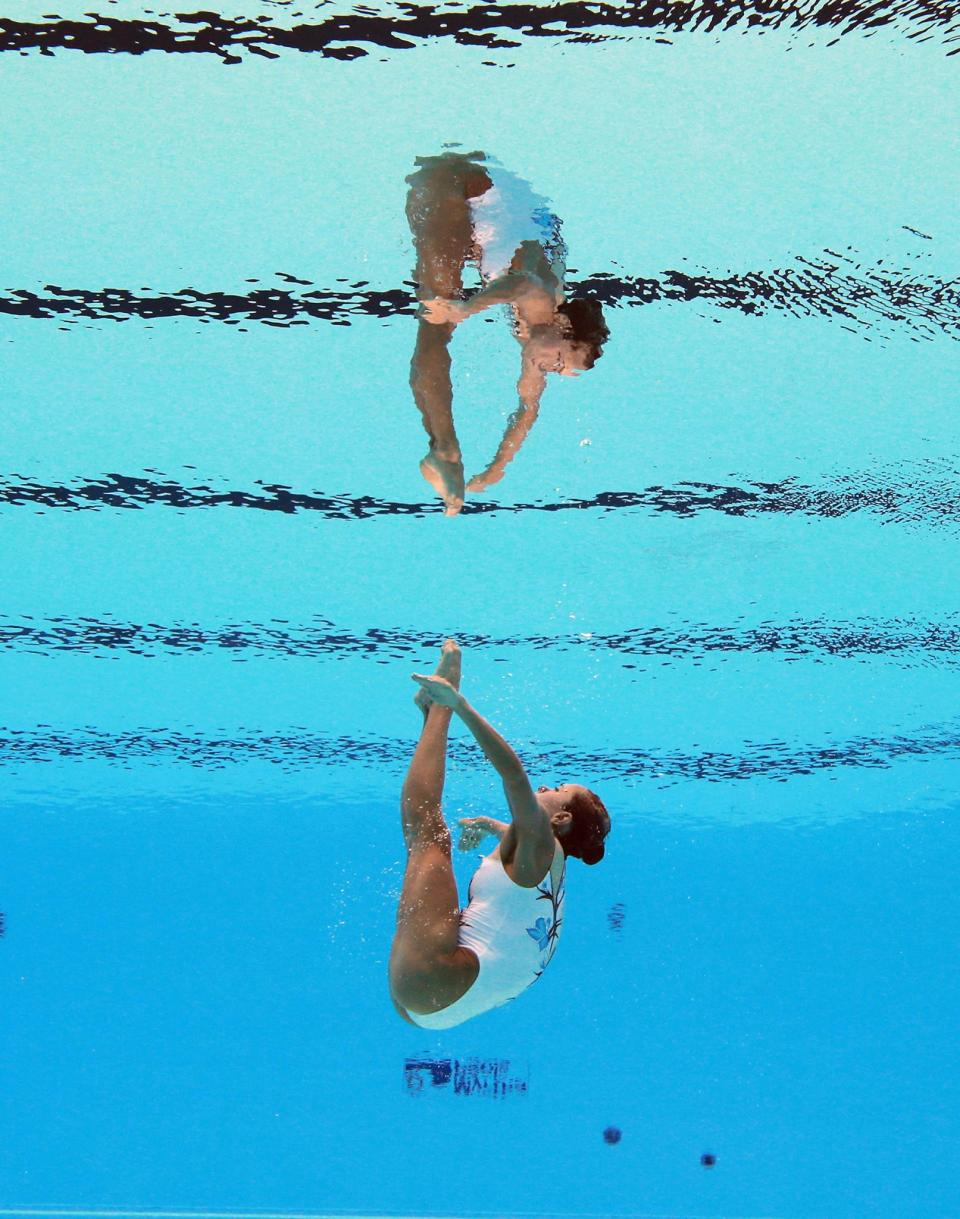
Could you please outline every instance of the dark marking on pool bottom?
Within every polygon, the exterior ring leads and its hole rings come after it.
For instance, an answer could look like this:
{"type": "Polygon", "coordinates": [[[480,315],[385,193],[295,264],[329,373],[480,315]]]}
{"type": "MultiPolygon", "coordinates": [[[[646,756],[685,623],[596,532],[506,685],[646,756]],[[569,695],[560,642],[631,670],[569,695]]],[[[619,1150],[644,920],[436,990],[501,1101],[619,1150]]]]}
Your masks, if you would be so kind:
{"type": "MultiPolygon", "coordinates": [[[[62,761],[95,762],[127,768],[136,766],[183,765],[212,771],[238,764],[268,764],[294,774],[310,767],[364,767],[399,775],[409,763],[410,742],[405,738],[333,736],[298,729],[268,734],[199,735],[148,727],[115,734],[90,728],[61,731],[42,729],[0,729],[0,766],[19,767],[62,761]]],[[[557,745],[526,744],[522,753],[531,773],[557,775],[573,771],[611,780],[653,782],[660,790],[688,780],[715,783],[764,779],[783,783],[795,777],[852,769],[887,769],[902,760],[960,759],[960,722],[955,721],[884,736],[861,736],[835,742],[827,732],[827,743],[812,745],[775,740],[766,742],[745,741],[741,753],[714,751],[655,751],[638,747],[611,751],[592,751],[557,745]]],[[[450,742],[450,758],[466,771],[479,770],[485,766],[465,741],[450,742]]]]}
{"type": "Polygon", "coordinates": [[[607,917],[609,927],[611,931],[618,932],[622,930],[626,909],[623,903],[618,902],[613,905],[608,912],[607,917]]]}
{"type": "MultiPolygon", "coordinates": [[[[601,491],[590,497],[508,503],[468,500],[463,509],[463,516],[503,513],[590,511],[621,513],[635,511],[686,519],[709,513],[731,518],[798,516],[832,520],[862,513],[885,523],[956,530],[960,521],[960,459],[940,458],[900,463],[893,467],[838,474],[816,486],[788,478],[773,482],[743,480],[742,485],[684,481],[670,487],[655,485],[636,491],[601,491]]],[[[259,482],[259,491],[216,487],[200,482],[190,485],[149,470],[145,475],[108,474],[61,484],[41,483],[19,473],[0,478],[0,506],[71,511],[136,510],[152,505],[182,510],[241,509],[281,514],[316,513],[326,519],[348,521],[385,517],[426,517],[443,511],[442,502],[400,502],[365,496],[294,491],[289,486],[259,482]]]]}
{"type": "Polygon", "coordinates": [[[414,1057],[406,1059],[404,1066],[404,1082],[407,1093],[417,1095],[431,1088],[450,1088],[454,1095],[493,1097],[498,1099],[508,1095],[526,1094],[528,1090],[528,1079],[512,1073],[509,1060],[470,1058],[462,1060],[450,1058],[414,1057]]]}
{"type": "Polygon", "coordinates": [[[4,912],[0,912],[0,938],[4,937],[6,933],[6,917],[4,912]]]}
{"type": "Polygon", "coordinates": [[[620,1142],[622,1138],[622,1132],[618,1127],[610,1126],[603,1131],[603,1137],[605,1142],[610,1145],[614,1145],[620,1142]]]}
{"type": "MultiPolygon", "coordinates": [[[[568,280],[568,292],[613,306],[635,307],[661,303],[703,304],[718,310],[759,317],[773,312],[850,324],[867,338],[905,328],[914,338],[960,337],[960,281],[937,278],[926,265],[893,268],[882,259],[870,263],[849,246],[849,252],[826,251],[813,257],[797,256],[786,267],[737,273],[670,269],[653,276],[625,276],[602,272],[568,280]]],[[[416,313],[415,284],[377,290],[361,279],[344,288],[314,286],[311,292],[294,291],[287,285],[306,283],[300,277],[278,272],[284,287],[260,287],[243,292],[205,291],[190,287],[171,292],[119,288],[89,289],[45,285],[42,293],[23,288],[0,295],[0,314],[38,319],[57,319],[66,326],[93,320],[113,321],[183,319],[240,326],[250,322],[283,328],[320,321],[343,326],[368,318],[391,319],[416,313]]]]}
{"type": "MultiPolygon", "coordinates": [[[[154,15],[151,19],[85,14],[90,20],[65,19],[54,13],[34,22],[0,19],[0,52],[37,50],[48,56],[61,49],[97,54],[161,52],[169,54],[211,55],[231,66],[252,55],[276,60],[283,52],[310,53],[345,62],[364,57],[376,49],[399,52],[437,41],[451,41],[462,46],[513,52],[534,37],[560,43],[604,42],[693,30],[721,39],[729,29],[760,34],[767,30],[783,30],[791,40],[809,42],[826,33],[833,40],[856,33],[872,35],[884,27],[902,39],[940,40],[947,49],[957,38],[958,8],[947,0],[932,4],[919,0],[814,0],[691,0],[684,2],[638,0],[626,6],[583,0],[560,0],[550,6],[545,23],[543,8],[531,3],[477,4],[462,8],[404,2],[399,12],[354,8],[326,13],[325,18],[284,27],[265,16],[231,17],[208,11],[154,15]]],[[[513,66],[516,54],[505,60],[482,60],[489,66],[513,66]]]]}
{"type": "Polygon", "coordinates": [[[700,1161],[702,1166],[706,1168],[711,1168],[716,1165],[717,1159],[715,1155],[711,1153],[704,1153],[701,1157],[700,1161]]]}

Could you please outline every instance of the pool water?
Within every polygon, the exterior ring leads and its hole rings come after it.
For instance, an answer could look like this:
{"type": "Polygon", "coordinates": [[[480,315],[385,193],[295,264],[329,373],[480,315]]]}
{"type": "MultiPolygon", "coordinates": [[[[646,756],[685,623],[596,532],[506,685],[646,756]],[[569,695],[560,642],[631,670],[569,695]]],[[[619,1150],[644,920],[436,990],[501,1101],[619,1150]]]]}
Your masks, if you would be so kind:
{"type": "MultiPolygon", "coordinates": [[[[521,1216],[956,1217],[960,711],[958,298],[956,16],[889,5],[875,28],[866,10],[765,9],[661,10],[596,6],[315,8],[265,0],[190,19],[118,3],[96,18],[17,1],[0,21],[0,198],[2,383],[0,705],[4,1066],[0,1214],[101,1212],[521,1216]],[[547,974],[517,1002],[442,1034],[406,1026],[390,1007],[385,971],[404,863],[397,797],[419,723],[409,673],[429,668],[447,635],[464,646],[463,691],[515,744],[536,784],[580,780],[599,791],[614,822],[601,866],[570,865],[564,938],[547,974]],[[550,377],[537,423],[501,481],[449,519],[417,468],[428,442],[407,381],[416,328],[405,192],[414,159],[449,145],[486,150],[550,201],[563,224],[572,289],[602,301],[611,335],[597,366],[575,379],[550,377]]],[[[469,476],[491,460],[515,404],[519,349],[496,309],[460,326],[452,343],[455,420],[469,476]]],[[[498,780],[461,729],[455,729],[446,794],[449,817],[504,813],[498,780]]],[[[462,894],[478,860],[456,855],[462,894]]]]}

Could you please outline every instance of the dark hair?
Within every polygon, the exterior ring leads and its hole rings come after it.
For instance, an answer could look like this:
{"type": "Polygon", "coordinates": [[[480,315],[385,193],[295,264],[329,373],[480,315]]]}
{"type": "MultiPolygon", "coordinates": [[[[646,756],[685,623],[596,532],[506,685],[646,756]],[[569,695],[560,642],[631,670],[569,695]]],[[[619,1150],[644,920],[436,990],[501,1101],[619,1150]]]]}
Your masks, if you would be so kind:
{"type": "Polygon", "coordinates": [[[583,345],[589,349],[584,366],[590,369],[602,354],[602,345],[609,337],[609,330],[604,319],[602,307],[598,300],[585,298],[573,298],[557,306],[557,312],[563,314],[570,322],[573,341],[583,345]]]}
{"type": "Polygon", "coordinates": [[[566,856],[572,855],[590,866],[598,863],[605,855],[604,841],[610,830],[610,817],[603,803],[595,793],[588,790],[573,797],[567,807],[573,818],[570,831],[560,841],[566,856]]]}

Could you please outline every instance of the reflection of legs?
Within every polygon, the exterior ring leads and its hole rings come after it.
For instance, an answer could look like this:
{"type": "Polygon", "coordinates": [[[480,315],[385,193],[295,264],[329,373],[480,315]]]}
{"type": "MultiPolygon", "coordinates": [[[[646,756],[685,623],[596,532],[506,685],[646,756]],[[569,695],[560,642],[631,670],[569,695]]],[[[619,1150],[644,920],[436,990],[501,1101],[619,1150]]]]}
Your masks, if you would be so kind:
{"type": "MultiPolygon", "coordinates": [[[[408,180],[411,186],[407,201],[407,215],[417,254],[415,274],[419,300],[453,299],[461,295],[463,267],[471,256],[473,244],[471,214],[467,199],[481,170],[463,157],[429,158],[408,180]]],[[[449,345],[454,328],[452,324],[433,324],[420,319],[411,368],[410,384],[430,439],[430,448],[420,467],[423,475],[444,501],[448,515],[455,515],[462,508],[465,491],[460,449],[453,422],[449,345]]]]}
{"type": "Polygon", "coordinates": [[[453,419],[451,369],[449,345],[455,327],[451,324],[434,324],[421,319],[418,324],[417,340],[411,364],[410,384],[430,440],[430,450],[419,466],[424,476],[444,500],[448,514],[455,514],[462,507],[464,495],[464,476],[460,450],[453,419]]]}
{"type": "Polygon", "coordinates": [[[411,365],[410,384],[417,404],[423,416],[424,425],[430,439],[431,449],[447,460],[457,460],[460,454],[452,413],[451,361],[449,346],[455,327],[452,323],[434,324],[421,319],[418,324],[418,334],[411,365]]]}
{"type": "MultiPolygon", "coordinates": [[[[460,911],[457,889],[452,867],[450,835],[441,810],[448,731],[452,712],[432,703],[426,709],[423,727],[402,791],[401,812],[408,857],[390,962],[390,985],[395,1001],[413,1012],[431,1012],[450,1005],[471,986],[479,970],[475,954],[458,946],[460,911]]],[[[458,686],[460,673],[459,649],[448,642],[436,671],[458,686]]]]}

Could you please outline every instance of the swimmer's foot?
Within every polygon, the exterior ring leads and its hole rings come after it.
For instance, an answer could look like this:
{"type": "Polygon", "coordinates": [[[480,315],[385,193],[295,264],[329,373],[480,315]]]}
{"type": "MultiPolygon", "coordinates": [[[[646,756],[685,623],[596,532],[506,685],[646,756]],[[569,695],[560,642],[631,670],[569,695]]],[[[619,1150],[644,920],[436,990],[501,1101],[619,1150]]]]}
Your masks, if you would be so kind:
{"type": "MultiPolygon", "coordinates": [[[[436,675],[445,678],[449,683],[459,690],[461,675],[461,650],[455,641],[448,639],[442,646],[440,659],[434,671],[436,675]]],[[[425,721],[432,703],[426,691],[422,687],[414,697],[414,701],[423,713],[425,721]]]]}
{"type": "Polygon", "coordinates": [[[432,448],[420,463],[420,468],[422,475],[444,501],[446,515],[450,516],[457,515],[463,507],[465,493],[464,470],[459,454],[443,455],[432,448]]]}
{"type": "Polygon", "coordinates": [[[435,671],[436,675],[444,678],[457,689],[459,689],[461,679],[462,661],[462,654],[459,645],[453,639],[447,639],[441,647],[441,656],[435,671]]]}

